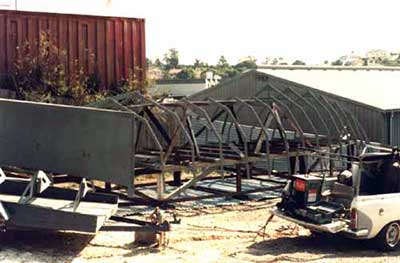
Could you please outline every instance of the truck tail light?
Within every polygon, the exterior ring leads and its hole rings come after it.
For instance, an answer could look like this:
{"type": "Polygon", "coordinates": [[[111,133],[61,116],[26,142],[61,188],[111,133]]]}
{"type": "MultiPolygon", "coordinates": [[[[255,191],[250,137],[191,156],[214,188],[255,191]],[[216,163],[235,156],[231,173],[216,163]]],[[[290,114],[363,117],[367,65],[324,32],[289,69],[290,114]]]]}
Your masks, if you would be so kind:
{"type": "Polygon", "coordinates": [[[353,207],[350,211],[350,228],[353,229],[357,229],[358,225],[357,218],[357,210],[354,208],[353,207]]]}
{"type": "Polygon", "coordinates": [[[306,182],[304,180],[300,180],[298,178],[295,182],[295,189],[298,191],[305,192],[306,190],[306,182]]]}

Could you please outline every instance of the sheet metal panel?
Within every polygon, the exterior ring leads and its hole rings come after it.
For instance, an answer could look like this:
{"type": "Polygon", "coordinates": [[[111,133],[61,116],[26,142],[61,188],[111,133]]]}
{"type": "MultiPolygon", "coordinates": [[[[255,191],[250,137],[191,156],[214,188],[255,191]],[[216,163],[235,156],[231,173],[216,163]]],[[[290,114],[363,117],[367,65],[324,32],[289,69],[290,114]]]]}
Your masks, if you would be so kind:
{"type": "Polygon", "coordinates": [[[387,143],[393,146],[400,146],[400,111],[396,110],[390,111],[392,110],[388,110],[386,113],[386,120],[385,124],[387,135],[387,143]]]}
{"type": "Polygon", "coordinates": [[[131,114],[127,113],[105,110],[99,110],[86,108],[36,103],[0,99],[0,165],[7,165],[39,170],[39,169],[56,173],[65,173],[70,175],[109,182],[129,187],[132,183],[133,159],[133,134],[134,120],[131,114]]]}
{"type": "Polygon", "coordinates": [[[143,81],[145,77],[146,60],[145,49],[145,19],[74,15],[0,10],[0,73],[6,73],[12,70],[17,55],[16,48],[21,46],[28,41],[32,47],[32,53],[37,55],[40,32],[49,32],[55,45],[67,51],[68,57],[66,64],[67,72],[71,72],[75,67],[76,61],[90,74],[97,70],[100,76],[102,87],[110,89],[116,85],[118,81],[128,78],[131,71],[138,81],[143,81]],[[89,63],[90,55],[95,55],[95,64],[89,63]]]}

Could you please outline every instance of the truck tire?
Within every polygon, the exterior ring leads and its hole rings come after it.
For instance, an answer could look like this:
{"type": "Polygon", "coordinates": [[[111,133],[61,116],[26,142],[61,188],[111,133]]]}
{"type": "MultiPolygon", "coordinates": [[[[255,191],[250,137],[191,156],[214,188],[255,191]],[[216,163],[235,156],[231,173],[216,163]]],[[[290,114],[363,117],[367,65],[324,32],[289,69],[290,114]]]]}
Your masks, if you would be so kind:
{"type": "Polygon", "coordinates": [[[400,223],[398,222],[392,222],[388,224],[380,231],[380,232],[376,238],[375,237],[376,244],[381,250],[386,251],[392,251],[396,250],[399,246],[400,242],[400,223]]]}

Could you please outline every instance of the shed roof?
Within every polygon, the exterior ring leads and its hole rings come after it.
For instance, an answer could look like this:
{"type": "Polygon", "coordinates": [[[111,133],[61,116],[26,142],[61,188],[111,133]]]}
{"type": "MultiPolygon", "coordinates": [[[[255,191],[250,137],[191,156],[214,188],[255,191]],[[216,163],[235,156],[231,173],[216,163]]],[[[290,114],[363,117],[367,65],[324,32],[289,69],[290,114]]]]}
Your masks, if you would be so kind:
{"type": "Polygon", "coordinates": [[[349,70],[337,69],[301,68],[293,68],[287,67],[285,68],[278,68],[258,69],[257,71],[292,81],[343,97],[382,109],[387,109],[400,108],[400,100],[397,95],[400,90],[400,71],[396,70],[360,69],[349,70]]]}
{"type": "Polygon", "coordinates": [[[168,95],[172,97],[186,97],[206,89],[206,85],[205,80],[194,80],[184,81],[174,80],[172,81],[160,81],[158,82],[152,87],[149,89],[150,94],[159,94],[168,95]]]}

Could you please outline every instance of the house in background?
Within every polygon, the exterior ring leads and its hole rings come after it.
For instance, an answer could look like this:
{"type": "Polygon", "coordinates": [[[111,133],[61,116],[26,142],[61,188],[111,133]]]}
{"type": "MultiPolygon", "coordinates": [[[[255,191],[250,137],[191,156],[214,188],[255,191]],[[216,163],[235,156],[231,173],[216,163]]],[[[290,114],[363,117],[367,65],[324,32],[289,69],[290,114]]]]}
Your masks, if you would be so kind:
{"type": "Polygon", "coordinates": [[[353,52],[351,52],[351,54],[343,56],[339,58],[340,61],[343,66],[362,66],[366,63],[365,62],[364,58],[360,55],[357,54],[353,52]]]}
{"type": "Polygon", "coordinates": [[[386,60],[391,59],[391,53],[388,51],[381,49],[375,49],[371,50],[366,53],[366,58],[369,66],[370,65],[376,65],[381,64],[382,61],[386,60]]]}

